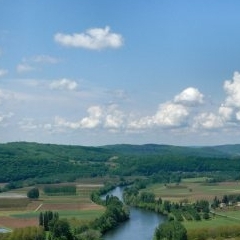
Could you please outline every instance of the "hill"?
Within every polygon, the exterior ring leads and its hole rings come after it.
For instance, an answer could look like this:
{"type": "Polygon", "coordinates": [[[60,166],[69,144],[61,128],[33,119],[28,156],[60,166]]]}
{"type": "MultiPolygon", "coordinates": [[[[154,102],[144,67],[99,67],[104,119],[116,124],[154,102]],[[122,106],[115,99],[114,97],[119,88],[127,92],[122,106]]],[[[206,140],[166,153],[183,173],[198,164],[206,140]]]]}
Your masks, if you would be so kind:
{"type": "Polygon", "coordinates": [[[232,158],[240,156],[240,144],[232,145],[211,146],[207,147],[188,147],[168,145],[148,144],[140,145],[120,144],[115,145],[111,145],[103,146],[103,148],[107,149],[119,154],[130,155],[146,156],[153,155],[157,155],[161,156],[166,155],[170,156],[172,155],[187,156],[212,157],[223,158],[225,157],[232,158]]]}
{"type": "Polygon", "coordinates": [[[158,173],[163,171],[168,172],[174,172],[178,171],[187,172],[209,172],[218,171],[222,172],[233,171],[240,171],[240,145],[228,145],[205,147],[185,147],[177,146],[152,144],[138,145],[121,144],[96,147],[74,146],[50,144],[45,144],[22,142],[14,142],[12,143],[0,144],[0,182],[23,181],[27,180],[36,183],[49,183],[61,181],[73,181],[78,178],[112,175],[124,176],[137,175],[149,175],[158,173]]]}

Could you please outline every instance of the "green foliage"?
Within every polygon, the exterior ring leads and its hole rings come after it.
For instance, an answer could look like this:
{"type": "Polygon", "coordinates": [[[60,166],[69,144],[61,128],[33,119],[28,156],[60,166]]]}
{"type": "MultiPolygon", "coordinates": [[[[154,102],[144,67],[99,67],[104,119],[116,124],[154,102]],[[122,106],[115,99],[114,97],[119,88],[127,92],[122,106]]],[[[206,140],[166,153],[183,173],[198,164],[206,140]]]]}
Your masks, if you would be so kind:
{"type": "Polygon", "coordinates": [[[169,221],[171,222],[166,222],[162,224],[157,228],[155,232],[155,236],[156,240],[187,240],[187,231],[183,225],[180,222],[176,221],[169,221]]]}
{"type": "Polygon", "coordinates": [[[39,189],[35,187],[31,189],[27,192],[27,197],[31,199],[35,199],[39,198],[39,189]]]}
{"type": "Polygon", "coordinates": [[[14,229],[13,231],[6,240],[45,240],[45,233],[42,227],[24,227],[26,228],[22,228],[14,229]]]}
{"type": "Polygon", "coordinates": [[[15,182],[21,180],[32,178],[33,179],[40,179],[49,178],[49,182],[54,182],[57,178],[61,181],[67,181],[71,176],[71,179],[75,179],[79,177],[88,177],[101,176],[106,174],[107,168],[104,163],[110,158],[111,154],[109,151],[101,148],[73,146],[68,146],[49,144],[39,144],[35,143],[15,142],[17,143],[0,144],[0,162],[1,166],[0,171],[0,182],[15,182]]]}
{"type": "Polygon", "coordinates": [[[53,227],[51,233],[51,239],[54,240],[69,240],[73,240],[73,234],[71,232],[69,222],[65,219],[59,219],[54,222],[53,227]]]}
{"type": "MultiPolygon", "coordinates": [[[[91,147],[73,146],[19,142],[14,143],[0,144],[0,182],[10,182],[2,191],[17,188],[23,181],[29,179],[29,184],[46,183],[54,183],[66,181],[73,181],[78,178],[110,175],[127,176],[137,175],[154,176],[151,180],[161,182],[172,182],[179,183],[184,174],[195,173],[208,173],[213,175],[212,179],[218,180],[230,178],[234,179],[239,177],[240,163],[239,158],[236,153],[240,151],[240,145],[209,148],[195,148],[148,144],[146,145],[118,145],[98,147],[91,147]]],[[[138,183],[143,185],[143,182],[138,183]]]]}
{"type": "Polygon", "coordinates": [[[128,218],[129,220],[129,211],[127,207],[116,197],[115,196],[111,196],[107,198],[106,206],[106,210],[104,214],[99,218],[95,220],[93,224],[93,228],[100,231],[102,233],[104,233],[111,229],[116,227],[119,223],[126,221],[128,218]]]}
{"type": "Polygon", "coordinates": [[[56,221],[58,221],[59,217],[59,214],[56,212],[48,211],[43,212],[45,213],[41,212],[40,211],[39,218],[39,226],[42,226],[46,232],[47,231],[52,230],[53,227],[56,221]]]}
{"type": "Polygon", "coordinates": [[[44,186],[43,190],[45,193],[46,194],[50,196],[65,195],[76,195],[76,186],[74,185],[46,185],[48,186],[44,186]]]}

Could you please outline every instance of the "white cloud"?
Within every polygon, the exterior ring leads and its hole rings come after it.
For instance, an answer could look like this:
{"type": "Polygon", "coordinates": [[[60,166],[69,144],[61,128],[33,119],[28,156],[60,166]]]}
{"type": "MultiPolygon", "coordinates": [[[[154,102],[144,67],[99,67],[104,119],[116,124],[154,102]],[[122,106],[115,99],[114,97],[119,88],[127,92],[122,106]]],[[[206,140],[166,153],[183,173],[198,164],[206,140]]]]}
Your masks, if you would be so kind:
{"type": "Polygon", "coordinates": [[[83,128],[94,128],[98,126],[100,124],[102,115],[103,114],[102,112],[102,108],[98,106],[93,106],[89,108],[88,111],[89,116],[84,118],[80,121],[82,129],[83,128]]]}
{"type": "Polygon", "coordinates": [[[103,127],[107,129],[118,129],[122,128],[125,120],[124,118],[125,116],[122,111],[119,110],[117,105],[114,105],[114,104],[107,107],[96,106],[92,106],[88,108],[87,113],[88,111],[88,116],[84,117],[81,119],[77,121],[68,121],[65,119],[61,117],[56,117],[55,120],[55,126],[58,128],[62,128],[62,127],[66,128],[75,129],[91,129],[99,127],[103,127]]]}
{"type": "Polygon", "coordinates": [[[214,129],[219,128],[224,126],[224,122],[222,118],[219,116],[212,113],[202,113],[200,114],[194,118],[194,122],[195,122],[193,127],[196,128],[210,129],[214,129]]]}
{"type": "Polygon", "coordinates": [[[137,128],[137,129],[153,127],[178,127],[186,124],[187,117],[189,116],[189,112],[188,108],[180,104],[170,103],[172,102],[168,102],[160,105],[158,110],[155,115],[151,116],[144,117],[139,120],[130,122],[129,127],[132,128],[137,128]]]}
{"type": "Polygon", "coordinates": [[[105,122],[104,126],[107,128],[114,129],[118,129],[122,127],[124,123],[124,118],[125,116],[123,112],[118,109],[118,106],[113,104],[114,105],[109,106],[107,113],[105,117],[105,122]]]}
{"type": "Polygon", "coordinates": [[[1,77],[5,76],[8,72],[8,70],[4,69],[0,69],[0,77],[1,77]]]}
{"type": "Polygon", "coordinates": [[[236,114],[236,119],[240,121],[240,112],[239,110],[236,114]]]}
{"type": "Polygon", "coordinates": [[[64,119],[65,118],[57,117],[55,119],[55,125],[59,128],[63,127],[73,129],[87,128],[88,129],[94,128],[96,127],[101,123],[102,111],[101,107],[97,106],[92,106],[87,110],[88,114],[88,116],[83,118],[80,120],[75,122],[71,122],[64,119]]]}
{"type": "Polygon", "coordinates": [[[200,93],[198,89],[191,87],[184,89],[179,95],[175,95],[174,102],[177,103],[189,105],[194,105],[203,103],[203,98],[205,96],[201,93],[200,93]]]}
{"type": "Polygon", "coordinates": [[[164,103],[166,104],[161,104],[159,109],[153,119],[155,124],[161,126],[179,126],[183,124],[185,124],[186,117],[190,114],[189,113],[188,109],[184,106],[180,104],[168,103],[164,103]]]}
{"type": "Polygon", "coordinates": [[[95,28],[89,29],[84,33],[78,33],[80,34],[75,33],[71,35],[68,34],[58,33],[54,36],[55,41],[62,45],[66,46],[73,47],[85,48],[93,50],[98,50],[106,48],[118,48],[122,46],[123,44],[123,37],[119,34],[110,32],[110,27],[106,26],[105,28],[95,28]]]}
{"type": "Polygon", "coordinates": [[[229,107],[222,105],[219,107],[219,114],[221,118],[225,121],[227,121],[231,120],[233,113],[233,109],[229,107]]]}
{"type": "Polygon", "coordinates": [[[50,88],[52,89],[67,90],[76,90],[78,86],[78,83],[75,81],[68,79],[64,79],[66,78],[54,81],[50,84],[50,88]]]}
{"type": "Polygon", "coordinates": [[[17,65],[17,72],[20,73],[26,73],[34,70],[36,69],[28,64],[24,63],[21,63],[17,65]]]}
{"type": "Polygon", "coordinates": [[[233,78],[233,80],[229,80],[225,81],[224,86],[224,90],[226,91],[227,95],[226,101],[225,101],[227,106],[240,108],[240,76],[239,72],[235,72],[233,78]]]}

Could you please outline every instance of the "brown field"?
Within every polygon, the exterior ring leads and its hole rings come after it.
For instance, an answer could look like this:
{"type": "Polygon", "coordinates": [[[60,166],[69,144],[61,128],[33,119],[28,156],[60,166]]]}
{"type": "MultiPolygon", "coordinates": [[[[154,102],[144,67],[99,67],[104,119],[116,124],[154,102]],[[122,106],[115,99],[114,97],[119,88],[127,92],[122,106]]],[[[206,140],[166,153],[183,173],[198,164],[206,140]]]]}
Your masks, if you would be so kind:
{"type": "Polygon", "coordinates": [[[36,218],[27,218],[29,219],[23,218],[15,218],[7,216],[0,216],[0,226],[1,226],[13,229],[16,228],[20,228],[28,226],[37,226],[38,224],[38,219],[36,218]]]}

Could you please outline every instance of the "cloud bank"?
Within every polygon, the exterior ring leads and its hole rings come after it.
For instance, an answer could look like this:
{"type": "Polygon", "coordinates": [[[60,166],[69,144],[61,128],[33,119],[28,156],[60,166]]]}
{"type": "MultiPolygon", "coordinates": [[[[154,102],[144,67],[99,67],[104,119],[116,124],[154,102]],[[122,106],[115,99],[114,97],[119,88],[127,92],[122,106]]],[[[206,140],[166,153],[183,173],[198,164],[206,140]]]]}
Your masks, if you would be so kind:
{"type": "Polygon", "coordinates": [[[49,81],[45,80],[40,84],[29,84],[29,80],[18,81],[23,87],[35,89],[31,96],[29,89],[24,93],[13,92],[4,89],[0,89],[0,104],[1,108],[0,117],[0,127],[6,126],[10,123],[13,115],[15,120],[18,119],[18,126],[20,130],[30,133],[34,136],[38,131],[53,134],[74,133],[79,135],[81,131],[96,132],[100,132],[103,134],[113,133],[121,134],[125,136],[129,134],[155,134],[161,132],[161,134],[191,134],[208,135],[212,133],[230,133],[235,132],[237,135],[240,125],[240,73],[235,71],[233,79],[224,81],[223,88],[225,92],[225,96],[218,106],[212,106],[207,100],[204,95],[199,89],[192,87],[185,88],[167,101],[158,104],[154,112],[154,108],[149,109],[147,114],[142,114],[135,109],[131,109],[130,102],[123,96],[123,90],[111,90],[115,93],[120,93],[121,100],[117,97],[113,98],[120,103],[115,103],[111,101],[109,91],[104,91],[101,87],[98,92],[97,89],[89,89],[88,92],[76,91],[79,87],[77,81],[64,78],[57,80],[49,81]],[[38,109],[33,108],[37,103],[38,109]],[[47,94],[43,97],[43,93],[47,94]]]}

